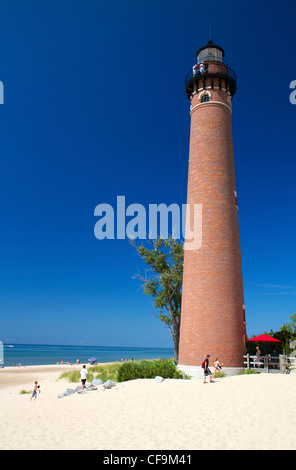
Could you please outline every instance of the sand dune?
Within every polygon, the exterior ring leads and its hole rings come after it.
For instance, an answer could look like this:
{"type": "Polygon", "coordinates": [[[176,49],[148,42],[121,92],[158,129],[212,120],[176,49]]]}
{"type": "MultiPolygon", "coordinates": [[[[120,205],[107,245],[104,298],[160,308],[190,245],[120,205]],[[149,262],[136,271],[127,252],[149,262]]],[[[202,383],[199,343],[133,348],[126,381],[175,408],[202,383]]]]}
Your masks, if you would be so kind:
{"type": "Polygon", "coordinates": [[[187,381],[170,379],[158,384],[152,379],[137,380],[118,384],[110,390],[99,389],[82,395],[77,394],[59,399],[57,395],[69,387],[73,388],[78,384],[70,384],[64,380],[55,381],[67,366],[47,366],[14,370],[0,369],[0,446],[1,450],[16,449],[66,449],[144,450],[245,449],[296,449],[296,375],[269,375],[265,374],[231,377],[218,380],[213,384],[204,384],[198,380],[187,381]],[[22,389],[32,390],[35,379],[41,384],[41,393],[35,402],[30,402],[30,395],[19,395],[22,389]]]}

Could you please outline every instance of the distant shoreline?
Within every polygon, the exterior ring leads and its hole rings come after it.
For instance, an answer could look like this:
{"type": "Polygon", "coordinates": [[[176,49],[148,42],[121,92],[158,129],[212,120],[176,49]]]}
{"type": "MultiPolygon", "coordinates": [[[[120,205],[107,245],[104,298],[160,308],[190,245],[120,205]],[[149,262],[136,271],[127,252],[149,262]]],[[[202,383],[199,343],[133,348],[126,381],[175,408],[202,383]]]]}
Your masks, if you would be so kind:
{"type": "MultiPolygon", "coordinates": [[[[21,387],[30,383],[33,384],[36,380],[39,382],[43,380],[48,379],[57,380],[62,373],[67,372],[73,370],[80,370],[84,362],[78,365],[74,364],[72,366],[67,364],[45,365],[24,366],[18,367],[8,367],[0,368],[0,389],[17,386],[21,387]]],[[[88,367],[91,365],[86,363],[84,364],[88,367]]]]}
{"type": "Polygon", "coordinates": [[[60,365],[63,359],[65,365],[76,364],[78,359],[80,363],[87,363],[90,357],[95,357],[98,363],[109,363],[124,360],[155,359],[160,357],[167,358],[173,357],[174,352],[172,348],[152,348],[138,347],[134,348],[130,347],[122,348],[118,347],[92,346],[47,345],[27,344],[16,344],[15,342],[14,347],[4,346],[4,367],[12,367],[19,364],[26,367],[31,366],[56,365],[60,365]]]}

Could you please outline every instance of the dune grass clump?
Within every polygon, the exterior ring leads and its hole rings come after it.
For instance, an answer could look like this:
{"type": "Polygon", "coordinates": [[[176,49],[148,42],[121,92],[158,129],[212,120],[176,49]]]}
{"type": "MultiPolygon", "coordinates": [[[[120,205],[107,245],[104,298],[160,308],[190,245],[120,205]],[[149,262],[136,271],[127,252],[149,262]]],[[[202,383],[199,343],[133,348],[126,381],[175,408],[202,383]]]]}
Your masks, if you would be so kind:
{"type": "Polygon", "coordinates": [[[256,374],[260,374],[260,372],[253,369],[246,369],[245,371],[238,375],[249,375],[256,374]]]}
{"type": "Polygon", "coordinates": [[[212,377],[215,378],[223,378],[227,377],[227,375],[225,371],[218,371],[220,372],[215,372],[214,376],[212,377]]]}
{"type": "Polygon", "coordinates": [[[96,376],[94,377],[103,381],[111,380],[117,382],[118,372],[122,364],[118,362],[114,362],[116,363],[112,363],[103,365],[99,365],[91,366],[88,370],[96,376]]]}
{"type": "MultiPolygon", "coordinates": [[[[108,364],[92,366],[88,368],[87,382],[91,382],[94,377],[103,381],[111,380],[115,382],[122,382],[142,378],[154,378],[158,376],[165,378],[184,379],[188,378],[185,374],[178,370],[171,360],[163,359],[156,360],[148,360],[130,361],[122,363],[117,362],[108,364]]],[[[79,382],[80,380],[80,373],[77,369],[72,371],[63,373],[58,379],[65,379],[72,383],[79,382]]]]}
{"type": "MultiPolygon", "coordinates": [[[[80,375],[80,371],[76,370],[71,371],[62,373],[58,380],[62,379],[66,379],[68,382],[73,383],[80,382],[81,378],[80,375]]],[[[87,382],[91,382],[93,380],[94,376],[91,372],[89,372],[87,378],[87,382]]]]}

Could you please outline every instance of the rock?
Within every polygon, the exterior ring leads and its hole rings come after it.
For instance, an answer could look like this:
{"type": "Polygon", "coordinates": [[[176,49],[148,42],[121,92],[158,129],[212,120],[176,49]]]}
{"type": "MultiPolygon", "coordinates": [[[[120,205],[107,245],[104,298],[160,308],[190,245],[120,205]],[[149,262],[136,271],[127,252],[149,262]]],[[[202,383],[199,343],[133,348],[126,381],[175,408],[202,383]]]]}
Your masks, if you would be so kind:
{"type": "Polygon", "coordinates": [[[103,384],[104,389],[105,388],[106,389],[110,389],[116,385],[113,381],[109,380],[107,381],[103,384]]]}
{"type": "Polygon", "coordinates": [[[101,381],[103,380],[97,379],[96,378],[92,380],[91,384],[94,385],[101,385],[105,382],[101,381]]]}
{"type": "Polygon", "coordinates": [[[97,390],[97,386],[96,388],[95,385],[91,384],[87,384],[86,387],[86,389],[91,391],[96,390],[97,390]]]}
{"type": "Polygon", "coordinates": [[[160,376],[156,376],[155,378],[155,382],[158,383],[159,383],[163,382],[164,378],[160,376]]]}
{"type": "Polygon", "coordinates": [[[58,395],[58,398],[60,398],[64,397],[69,396],[75,393],[75,390],[71,389],[67,389],[67,390],[58,395]]]}

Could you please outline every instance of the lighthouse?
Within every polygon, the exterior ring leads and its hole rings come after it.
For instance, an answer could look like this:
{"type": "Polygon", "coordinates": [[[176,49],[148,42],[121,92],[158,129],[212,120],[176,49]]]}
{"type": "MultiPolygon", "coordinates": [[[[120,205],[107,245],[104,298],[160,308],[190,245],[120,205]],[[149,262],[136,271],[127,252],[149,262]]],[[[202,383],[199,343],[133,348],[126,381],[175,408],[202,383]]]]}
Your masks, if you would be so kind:
{"type": "MultiPolygon", "coordinates": [[[[224,365],[223,369],[230,375],[238,373],[242,369],[245,351],[246,327],[242,272],[238,212],[238,194],[236,186],[232,132],[232,100],[236,90],[236,75],[224,59],[224,50],[210,40],[208,44],[198,50],[196,56],[196,64],[185,78],[185,92],[191,104],[190,109],[191,122],[189,156],[187,206],[201,205],[202,210],[202,240],[198,249],[185,249],[181,314],[181,321],[179,351],[179,367],[193,377],[199,377],[203,372],[201,365],[206,356],[210,354],[210,366],[218,358],[224,365]]],[[[192,219],[194,213],[192,209],[189,214],[192,219]]],[[[188,225],[192,227],[194,223],[191,219],[188,225]]]]}

